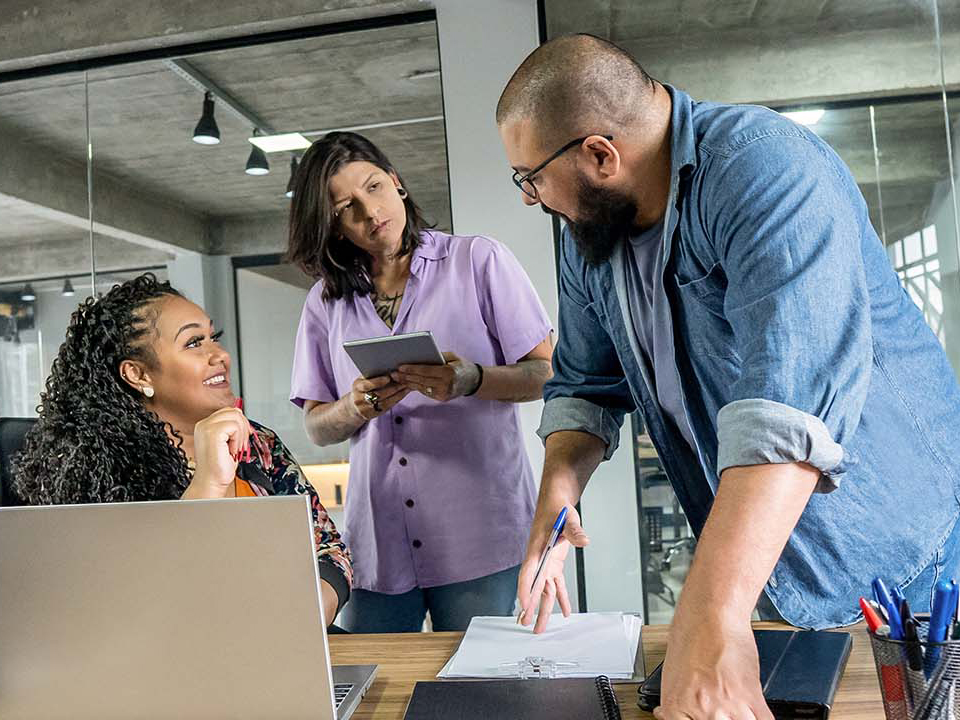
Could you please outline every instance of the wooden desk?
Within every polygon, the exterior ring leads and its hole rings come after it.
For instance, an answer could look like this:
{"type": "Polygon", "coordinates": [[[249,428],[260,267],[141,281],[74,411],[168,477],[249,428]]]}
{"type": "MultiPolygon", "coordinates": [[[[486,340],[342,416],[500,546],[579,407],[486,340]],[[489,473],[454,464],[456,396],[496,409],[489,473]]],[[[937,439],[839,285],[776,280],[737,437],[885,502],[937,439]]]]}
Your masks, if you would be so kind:
{"type": "MultiPolygon", "coordinates": [[[[415,683],[422,680],[432,680],[460,643],[461,633],[423,633],[417,634],[359,635],[335,635],[329,637],[333,664],[379,664],[378,676],[352,720],[388,719],[401,720],[415,683]]],[[[849,629],[853,636],[853,650],[838,692],[830,720],[874,720],[884,717],[876,673],[865,627],[861,624],[849,629]]],[[[664,657],[667,626],[644,626],[643,642],[647,672],[651,671],[664,657]]],[[[617,684],[616,688],[623,718],[653,718],[652,714],[641,711],[636,704],[636,684],[617,684]]],[[[775,629],[784,627],[773,623],[757,623],[755,627],[775,629]]]]}

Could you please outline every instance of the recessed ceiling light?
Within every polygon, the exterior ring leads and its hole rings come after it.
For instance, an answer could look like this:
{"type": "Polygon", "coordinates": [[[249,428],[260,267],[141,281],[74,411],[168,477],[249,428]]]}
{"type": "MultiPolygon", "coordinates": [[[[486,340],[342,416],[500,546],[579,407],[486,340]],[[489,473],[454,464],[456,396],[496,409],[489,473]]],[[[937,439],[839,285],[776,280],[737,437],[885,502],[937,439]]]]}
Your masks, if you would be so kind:
{"type": "Polygon", "coordinates": [[[259,148],[265,153],[284,152],[307,149],[311,146],[311,141],[299,133],[283,133],[285,134],[265,135],[255,135],[248,138],[248,141],[259,148]]]}
{"type": "Polygon", "coordinates": [[[824,114],[825,109],[813,109],[809,110],[804,110],[785,112],[781,114],[786,117],[802,125],[811,126],[817,124],[824,114]]]}

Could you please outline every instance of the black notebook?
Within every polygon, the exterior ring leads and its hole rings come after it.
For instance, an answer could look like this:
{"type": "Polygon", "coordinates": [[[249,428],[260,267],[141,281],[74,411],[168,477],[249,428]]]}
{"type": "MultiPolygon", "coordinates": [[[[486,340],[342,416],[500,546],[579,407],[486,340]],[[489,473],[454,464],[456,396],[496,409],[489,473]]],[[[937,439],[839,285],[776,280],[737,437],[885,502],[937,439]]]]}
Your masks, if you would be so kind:
{"type": "MultiPolygon", "coordinates": [[[[768,706],[777,720],[813,719],[824,720],[828,717],[835,693],[851,650],[852,639],[849,633],[817,631],[773,631],[755,630],[755,634],[758,649],[761,683],[768,706]]],[[[659,704],[661,671],[662,666],[658,666],[639,688],[639,706],[650,711],[659,704]]]]}
{"type": "Polygon", "coordinates": [[[523,679],[417,682],[403,720],[489,720],[508,717],[512,720],[556,720],[560,718],[576,718],[580,720],[619,720],[621,715],[609,678],[602,676],[595,678],[523,679]]]}

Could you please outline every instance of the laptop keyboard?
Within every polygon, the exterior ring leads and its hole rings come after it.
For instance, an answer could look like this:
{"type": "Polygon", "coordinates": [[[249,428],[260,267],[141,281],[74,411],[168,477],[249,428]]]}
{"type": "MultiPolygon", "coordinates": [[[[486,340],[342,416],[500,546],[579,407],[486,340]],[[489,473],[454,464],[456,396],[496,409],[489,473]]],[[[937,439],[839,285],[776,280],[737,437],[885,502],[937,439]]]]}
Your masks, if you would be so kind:
{"type": "Polygon", "coordinates": [[[347,696],[354,687],[353,683],[336,683],[334,686],[334,693],[335,705],[338,709],[347,696]]]}

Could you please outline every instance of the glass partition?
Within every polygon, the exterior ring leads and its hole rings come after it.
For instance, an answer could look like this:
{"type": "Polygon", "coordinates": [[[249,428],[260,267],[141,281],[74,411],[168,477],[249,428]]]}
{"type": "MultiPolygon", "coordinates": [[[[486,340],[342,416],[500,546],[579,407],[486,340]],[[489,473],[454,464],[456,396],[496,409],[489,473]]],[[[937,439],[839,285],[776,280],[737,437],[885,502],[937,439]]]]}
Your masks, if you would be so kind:
{"type": "Polygon", "coordinates": [[[34,417],[43,383],[64,335],[71,312],[91,281],[91,250],[87,182],[84,75],[78,73],[0,84],[0,147],[4,148],[0,169],[0,290],[0,417],[34,417]]]}

